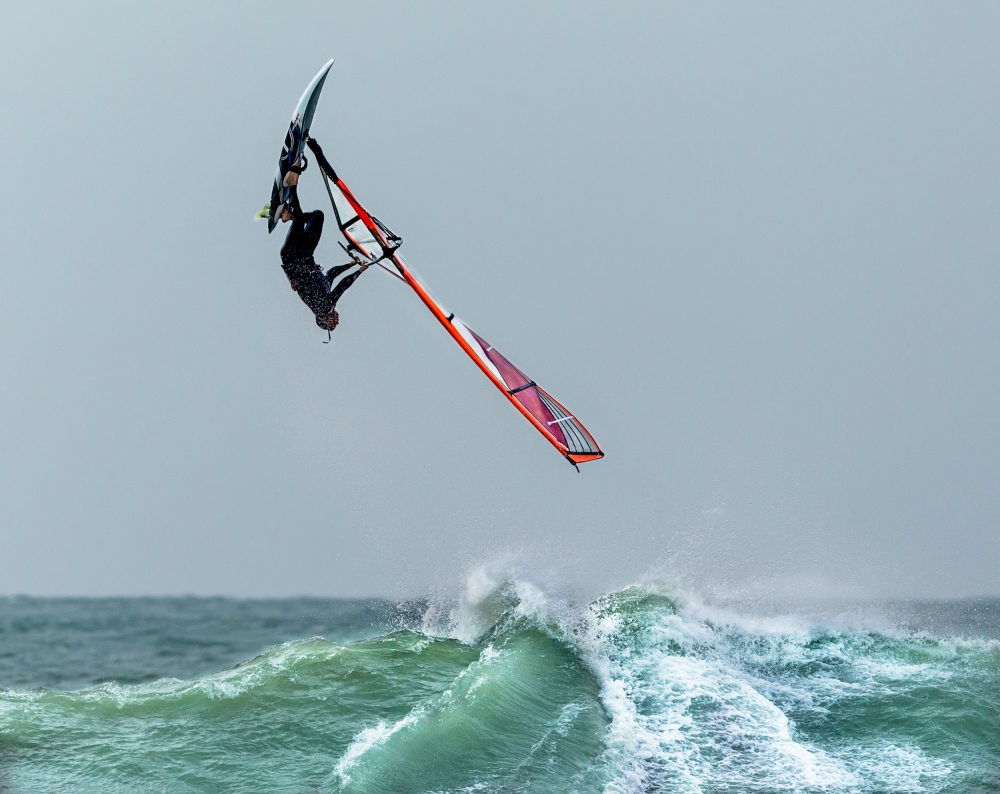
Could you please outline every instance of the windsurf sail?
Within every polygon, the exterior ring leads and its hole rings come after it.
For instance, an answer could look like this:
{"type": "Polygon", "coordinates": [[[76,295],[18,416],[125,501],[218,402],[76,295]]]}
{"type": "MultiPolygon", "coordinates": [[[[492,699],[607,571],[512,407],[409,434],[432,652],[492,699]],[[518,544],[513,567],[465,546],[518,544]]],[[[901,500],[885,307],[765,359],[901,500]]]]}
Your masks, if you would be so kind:
{"type": "Polygon", "coordinates": [[[321,171],[336,217],[338,226],[347,242],[345,248],[356,261],[375,264],[397,274],[411,287],[453,338],[504,395],[568,461],[574,465],[598,459],[604,455],[593,437],[578,419],[522,371],[435,299],[397,251],[403,241],[364,208],[341,179],[331,180],[321,171]]]}

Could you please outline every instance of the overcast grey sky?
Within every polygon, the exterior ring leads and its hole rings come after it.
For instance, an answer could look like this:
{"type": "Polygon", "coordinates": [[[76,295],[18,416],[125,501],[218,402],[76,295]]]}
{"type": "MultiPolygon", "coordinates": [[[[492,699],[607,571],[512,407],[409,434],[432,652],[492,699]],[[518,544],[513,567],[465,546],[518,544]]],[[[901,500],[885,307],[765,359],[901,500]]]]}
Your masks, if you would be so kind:
{"type": "MultiPolygon", "coordinates": [[[[2,3],[0,13],[0,593],[47,594],[418,595],[508,551],[585,589],[616,586],[649,574],[699,589],[777,587],[799,594],[954,595],[1000,593],[1000,320],[1000,145],[1000,6],[994,3],[540,4],[2,3]],[[282,235],[250,220],[265,201],[288,119],[303,88],[327,58],[336,57],[312,130],[360,200],[406,239],[403,252],[442,301],[582,418],[608,455],[577,473],[514,411],[403,285],[370,272],[340,302],[342,323],[329,346],[278,267],[282,235]]],[[[316,258],[327,267],[343,260],[329,229],[316,258]]],[[[317,175],[305,174],[304,203],[325,206],[317,175]]]]}

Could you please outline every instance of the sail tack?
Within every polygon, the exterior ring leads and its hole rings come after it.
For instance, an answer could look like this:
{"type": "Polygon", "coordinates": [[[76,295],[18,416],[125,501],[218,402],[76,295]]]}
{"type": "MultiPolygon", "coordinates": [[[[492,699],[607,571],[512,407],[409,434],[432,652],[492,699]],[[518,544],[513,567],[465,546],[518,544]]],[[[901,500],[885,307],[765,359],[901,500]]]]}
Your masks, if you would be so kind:
{"type": "Polygon", "coordinates": [[[353,257],[380,265],[389,264],[416,293],[447,331],[493,383],[536,429],[573,465],[598,459],[604,456],[595,440],[578,419],[491,345],[438,303],[397,252],[401,239],[394,235],[360,204],[341,179],[330,181],[324,173],[324,181],[334,209],[338,226],[347,242],[346,248],[353,257]]]}

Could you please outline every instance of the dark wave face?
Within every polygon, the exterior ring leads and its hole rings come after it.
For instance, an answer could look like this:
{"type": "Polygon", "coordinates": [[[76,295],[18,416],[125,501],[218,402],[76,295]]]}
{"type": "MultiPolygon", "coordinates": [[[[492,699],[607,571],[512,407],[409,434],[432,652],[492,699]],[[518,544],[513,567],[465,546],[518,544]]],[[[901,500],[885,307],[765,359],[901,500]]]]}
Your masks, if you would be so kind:
{"type": "Polygon", "coordinates": [[[703,606],[658,586],[632,587],[576,608],[518,580],[482,583],[456,603],[410,604],[295,600],[261,602],[191,599],[64,601],[21,599],[0,602],[0,710],[0,792],[699,792],[1000,792],[1000,642],[996,639],[999,602],[883,606],[877,630],[871,613],[842,618],[752,617],[703,606]],[[224,669],[228,663],[269,644],[268,651],[224,669]],[[279,641],[315,633],[328,637],[279,641]]]}

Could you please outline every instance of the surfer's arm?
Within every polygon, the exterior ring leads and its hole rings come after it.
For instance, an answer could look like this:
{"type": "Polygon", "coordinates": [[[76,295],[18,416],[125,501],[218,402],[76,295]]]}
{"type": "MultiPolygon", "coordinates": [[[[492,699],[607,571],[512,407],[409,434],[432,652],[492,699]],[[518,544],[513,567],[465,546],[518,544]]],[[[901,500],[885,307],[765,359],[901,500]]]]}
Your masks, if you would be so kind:
{"type": "Polygon", "coordinates": [[[315,156],[318,164],[333,182],[339,181],[336,173],[332,166],[326,158],[320,146],[316,140],[311,137],[307,139],[307,145],[315,156]]]}

